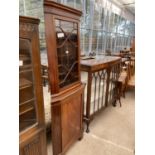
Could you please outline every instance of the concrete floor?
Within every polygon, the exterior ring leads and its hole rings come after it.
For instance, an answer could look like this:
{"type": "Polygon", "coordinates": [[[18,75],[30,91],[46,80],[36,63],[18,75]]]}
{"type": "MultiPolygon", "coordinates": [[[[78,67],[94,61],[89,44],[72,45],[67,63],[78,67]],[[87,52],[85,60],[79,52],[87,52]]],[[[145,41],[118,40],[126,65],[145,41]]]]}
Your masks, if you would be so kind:
{"type": "MultiPolygon", "coordinates": [[[[104,110],[96,116],[90,125],[90,133],[84,133],[84,136],[82,140],[75,143],[71,147],[66,154],[67,155],[132,155],[134,154],[135,142],[135,98],[134,91],[133,89],[126,91],[126,98],[121,98],[122,103],[122,107],[119,106],[119,104],[115,107],[111,106],[111,105],[104,110]]],[[[51,141],[49,136],[48,145],[48,155],[52,155],[52,146],[51,141]]]]}

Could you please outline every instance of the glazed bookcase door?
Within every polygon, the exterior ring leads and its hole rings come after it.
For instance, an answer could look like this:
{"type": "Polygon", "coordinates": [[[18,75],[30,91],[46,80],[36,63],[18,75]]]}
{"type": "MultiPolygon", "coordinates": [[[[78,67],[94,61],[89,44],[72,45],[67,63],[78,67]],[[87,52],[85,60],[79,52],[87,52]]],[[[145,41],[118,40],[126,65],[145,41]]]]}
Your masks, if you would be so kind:
{"type": "Polygon", "coordinates": [[[61,19],[55,19],[54,22],[55,22],[56,38],[57,55],[58,61],[57,59],[58,67],[58,72],[59,84],[59,88],[62,88],[75,82],[79,80],[78,69],[78,23],[70,21],[66,21],[61,19]]]}
{"type": "Polygon", "coordinates": [[[36,123],[37,123],[36,114],[35,104],[36,100],[35,98],[34,83],[33,67],[32,63],[31,54],[32,56],[31,49],[31,44],[29,40],[27,39],[20,38],[19,41],[19,128],[20,132],[28,128],[36,123]]]}

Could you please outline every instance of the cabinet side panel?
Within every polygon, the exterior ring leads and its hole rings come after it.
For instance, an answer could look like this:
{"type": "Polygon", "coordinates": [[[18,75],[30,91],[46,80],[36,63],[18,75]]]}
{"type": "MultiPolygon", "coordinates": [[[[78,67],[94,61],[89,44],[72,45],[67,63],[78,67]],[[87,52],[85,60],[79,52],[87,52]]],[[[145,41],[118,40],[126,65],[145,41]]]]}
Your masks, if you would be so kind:
{"type": "Polygon", "coordinates": [[[53,150],[53,154],[56,155],[60,154],[62,151],[62,138],[61,133],[62,135],[61,130],[62,132],[61,125],[61,105],[59,104],[60,105],[51,107],[52,115],[52,139],[53,150]]]}

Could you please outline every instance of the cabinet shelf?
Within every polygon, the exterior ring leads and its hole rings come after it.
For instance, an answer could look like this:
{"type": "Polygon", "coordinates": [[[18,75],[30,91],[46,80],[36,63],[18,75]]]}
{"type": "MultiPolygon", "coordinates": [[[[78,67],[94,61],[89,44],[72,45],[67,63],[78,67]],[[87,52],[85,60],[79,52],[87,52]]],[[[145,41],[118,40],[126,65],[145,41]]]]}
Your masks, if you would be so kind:
{"type": "Polygon", "coordinates": [[[19,132],[20,130],[20,132],[24,130],[23,129],[29,126],[34,126],[32,125],[36,124],[36,119],[31,119],[27,120],[22,120],[22,122],[20,122],[19,132]]]}
{"type": "Polygon", "coordinates": [[[26,102],[20,104],[19,109],[19,113],[21,114],[26,113],[24,112],[28,110],[29,111],[28,109],[33,108],[35,107],[33,107],[34,101],[34,99],[33,99],[31,100],[30,100],[26,102]]]}
{"type": "Polygon", "coordinates": [[[32,71],[32,64],[28,64],[28,65],[19,66],[19,69],[20,73],[30,71],[32,71]]]}
{"type": "Polygon", "coordinates": [[[24,54],[20,54],[19,56],[19,60],[26,61],[30,61],[30,56],[24,54]]]}
{"type": "Polygon", "coordinates": [[[22,89],[28,88],[26,87],[30,87],[34,84],[32,82],[24,78],[20,78],[19,83],[19,87],[20,91],[22,89]]]}
{"type": "Polygon", "coordinates": [[[21,102],[19,105],[21,106],[30,102],[35,101],[35,99],[33,98],[31,99],[30,99],[24,102],[21,102]]]}
{"type": "Polygon", "coordinates": [[[19,117],[20,116],[29,112],[35,109],[33,108],[35,107],[32,107],[28,108],[25,110],[19,113],[19,117]]]}

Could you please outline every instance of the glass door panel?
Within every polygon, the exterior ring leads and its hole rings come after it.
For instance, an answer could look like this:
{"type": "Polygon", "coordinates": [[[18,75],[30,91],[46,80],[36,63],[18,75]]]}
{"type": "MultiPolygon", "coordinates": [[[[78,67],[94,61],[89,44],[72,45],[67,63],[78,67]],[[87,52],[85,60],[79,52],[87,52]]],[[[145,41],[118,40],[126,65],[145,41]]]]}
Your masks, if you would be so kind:
{"type": "Polygon", "coordinates": [[[36,123],[37,122],[36,118],[35,105],[35,94],[34,90],[33,73],[33,69],[31,57],[31,45],[29,40],[20,38],[19,43],[19,130],[22,131],[27,128],[36,123]]]}
{"type": "Polygon", "coordinates": [[[78,81],[79,77],[78,76],[78,44],[77,31],[78,27],[77,23],[73,22],[70,22],[62,20],[56,19],[55,22],[56,27],[57,49],[58,63],[59,81],[59,87],[61,88],[70,84],[74,82],[78,81]]]}

